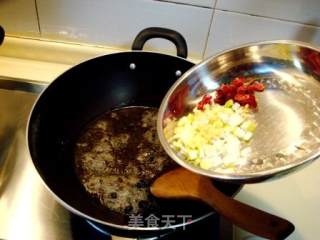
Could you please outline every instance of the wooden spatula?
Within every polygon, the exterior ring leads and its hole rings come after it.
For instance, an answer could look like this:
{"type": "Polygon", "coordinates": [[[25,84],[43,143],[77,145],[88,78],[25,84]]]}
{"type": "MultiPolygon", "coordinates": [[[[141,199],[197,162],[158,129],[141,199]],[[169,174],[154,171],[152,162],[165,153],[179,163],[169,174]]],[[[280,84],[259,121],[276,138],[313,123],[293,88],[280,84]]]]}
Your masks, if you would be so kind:
{"type": "Polygon", "coordinates": [[[191,172],[183,168],[178,168],[166,173],[155,180],[150,189],[153,195],[160,198],[173,199],[189,199],[200,200],[212,207],[220,214],[233,223],[247,231],[262,237],[270,239],[284,239],[294,231],[294,225],[286,220],[237,201],[225,195],[216,188],[214,186],[209,178],[191,172]]]}

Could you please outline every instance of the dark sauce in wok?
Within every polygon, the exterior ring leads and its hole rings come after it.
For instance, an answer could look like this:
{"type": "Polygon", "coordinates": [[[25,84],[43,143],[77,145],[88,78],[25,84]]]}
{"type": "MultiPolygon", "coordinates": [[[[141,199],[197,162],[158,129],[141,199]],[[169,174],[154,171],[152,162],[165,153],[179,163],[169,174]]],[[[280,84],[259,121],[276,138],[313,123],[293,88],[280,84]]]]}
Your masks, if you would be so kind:
{"type": "Polygon", "coordinates": [[[102,205],[109,209],[122,214],[133,214],[149,212],[154,212],[157,208],[157,203],[148,190],[153,179],[162,172],[167,169],[175,166],[174,162],[169,158],[161,146],[156,131],[156,125],[157,109],[145,107],[127,107],[108,112],[100,116],[95,120],[89,123],[79,137],[75,146],[75,161],[76,171],[82,184],[87,192],[102,205]]]}

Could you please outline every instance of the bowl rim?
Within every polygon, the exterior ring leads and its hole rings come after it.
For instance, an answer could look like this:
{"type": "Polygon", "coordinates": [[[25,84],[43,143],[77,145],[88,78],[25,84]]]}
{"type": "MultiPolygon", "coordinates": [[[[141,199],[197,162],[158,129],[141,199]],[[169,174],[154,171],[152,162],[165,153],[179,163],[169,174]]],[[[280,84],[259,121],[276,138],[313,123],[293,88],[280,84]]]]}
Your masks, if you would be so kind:
{"type": "Polygon", "coordinates": [[[317,47],[309,43],[293,40],[269,40],[267,41],[258,41],[240,45],[238,46],[221,51],[207,58],[194,66],[184,73],[170,88],[167,92],[161,103],[158,113],[157,120],[157,131],[160,142],[162,146],[170,157],[181,166],[191,171],[205,176],[224,181],[248,183],[251,182],[259,182],[271,177],[298,167],[307,163],[315,160],[320,157],[320,150],[312,154],[308,157],[304,159],[300,159],[291,163],[278,167],[260,171],[256,172],[246,173],[225,173],[207,170],[193,165],[185,160],[183,160],[177,156],[177,154],[172,149],[166,139],[163,132],[163,117],[166,107],[168,104],[169,98],[178,85],[191,75],[195,70],[200,68],[208,63],[213,59],[223,55],[230,52],[244,48],[260,45],[279,44],[292,45],[311,49],[320,53],[320,47],[317,47]]]}

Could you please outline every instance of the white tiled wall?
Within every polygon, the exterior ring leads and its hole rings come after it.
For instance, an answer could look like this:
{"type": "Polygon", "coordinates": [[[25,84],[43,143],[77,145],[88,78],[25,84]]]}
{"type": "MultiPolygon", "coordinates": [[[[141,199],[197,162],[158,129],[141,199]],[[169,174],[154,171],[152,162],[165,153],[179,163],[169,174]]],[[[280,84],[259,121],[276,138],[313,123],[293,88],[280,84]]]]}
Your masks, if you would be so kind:
{"type": "Polygon", "coordinates": [[[218,0],[216,7],[219,9],[234,11],[269,17],[289,20],[304,23],[316,25],[320,25],[320,0],[218,0]]]}
{"type": "Polygon", "coordinates": [[[36,9],[34,0],[0,0],[0,25],[4,27],[7,31],[13,34],[25,35],[32,36],[39,36],[38,24],[37,20],[36,9]]]}
{"type": "Polygon", "coordinates": [[[253,16],[225,11],[215,10],[213,22],[211,26],[210,33],[208,40],[208,46],[204,58],[223,50],[243,44],[258,41],[283,39],[298,40],[312,43],[320,45],[320,27],[314,27],[301,24],[262,17],[253,16]]]}
{"type": "MultiPolygon", "coordinates": [[[[188,45],[190,54],[197,58],[202,56],[206,41],[213,9],[156,1],[144,0],[125,0],[109,1],[93,0],[89,1],[85,0],[38,0],[38,5],[42,36],[47,37],[69,38],[75,41],[82,41],[114,46],[122,48],[129,48],[133,40],[139,31],[147,27],[157,26],[170,28],[179,32],[186,38],[188,45]]],[[[152,48],[159,48],[163,51],[168,48],[175,50],[172,46],[165,41],[153,41],[152,48]]]]}
{"type": "MultiPolygon", "coordinates": [[[[228,48],[237,46],[244,43],[255,41],[275,39],[296,39],[320,45],[320,0],[193,0],[66,0],[0,0],[0,24],[4,26],[9,34],[30,35],[38,34],[43,38],[57,39],[63,41],[87,42],[92,44],[105,45],[113,47],[129,49],[134,38],[139,31],[146,27],[157,26],[170,28],[181,32],[187,40],[190,56],[200,59],[211,55],[228,48]],[[38,9],[40,32],[38,30],[37,13],[36,9],[38,9]]],[[[164,40],[150,40],[147,45],[147,49],[163,51],[175,54],[174,45],[164,40]]]]}

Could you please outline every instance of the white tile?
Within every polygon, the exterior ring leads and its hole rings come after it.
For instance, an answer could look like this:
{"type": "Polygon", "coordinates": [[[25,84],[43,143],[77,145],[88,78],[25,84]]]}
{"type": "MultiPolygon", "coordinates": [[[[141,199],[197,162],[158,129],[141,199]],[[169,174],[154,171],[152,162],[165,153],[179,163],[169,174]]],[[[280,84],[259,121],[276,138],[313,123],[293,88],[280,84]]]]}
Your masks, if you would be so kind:
{"type": "Polygon", "coordinates": [[[155,0],[157,1],[174,2],[174,3],[187,4],[195,6],[199,6],[213,8],[215,5],[216,0],[155,0]]]}
{"type": "Polygon", "coordinates": [[[215,10],[215,11],[208,40],[208,44],[205,57],[212,55],[220,51],[243,44],[258,41],[283,39],[304,41],[318,45],[320,45],[320,28],[316,27],[312,27],[301,24],[277,20],[261,17],[250,16],[248,15],[215,10]]]}
{"type": "Polygon", "coordinates": [[[218,0],[216,7],[219,9],[235,11],[257,15],[276,18],[290,20],[320,26],[320,0],[218,0]]]}
{"type": "Polygon", "coordinates": [[[34,0],[2,0],[0,3],[0,25],[2,25],[8,34],[12,34],[28,36],[38,36],[39,34],[37,19],[36,13],[35,2],[34,0]]]}
{"type": "MultiPolygon", "coordinates": [[[[145,0],[107,0],[103,1],[99,0],[38,0],[38,7],[42,32],[42,36],[52,38],[68,39],[74,41],[88,42],[122,48],[129,48],[138,32],[147,27],[164,27],[176,30],[182,34],[187,40],[190,55],[195,58],[201,57],[203,53],[213,9],[155,1],[145,0]]],[[[164,40],[150,40],[152,44],[148,44],[149,47],[158,49],[172,53],[176,52],[172,44],[164,40]]]]}

